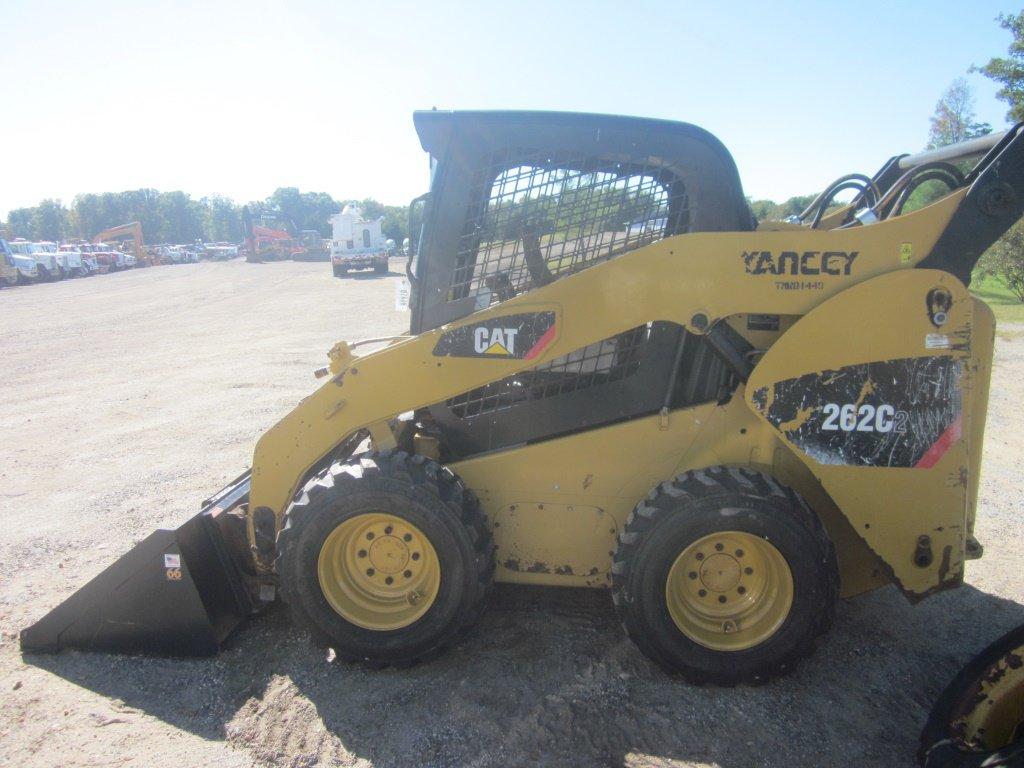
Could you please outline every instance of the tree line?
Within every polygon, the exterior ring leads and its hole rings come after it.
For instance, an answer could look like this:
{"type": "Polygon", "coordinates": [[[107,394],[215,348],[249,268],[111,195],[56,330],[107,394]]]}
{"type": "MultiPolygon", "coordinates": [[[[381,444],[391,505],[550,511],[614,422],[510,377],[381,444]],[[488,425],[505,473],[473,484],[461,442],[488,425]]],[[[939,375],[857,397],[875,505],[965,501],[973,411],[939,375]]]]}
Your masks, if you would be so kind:
{"type": "MultiPolygon", "coordinates": [[[[89,239],[104,229],[135,221],[140,221],[146,243],[190,243],[198,240],[239,242],[243,239],[242,206],[223,196],[194,198],[182,191],[163,192],[153,189],[141,189],[113,193],[79,194],[68,207],[58,200],[46,199],[35,206],[10,210],[7,227],[12,237],[56,241],[74,238],[89,239]]],[[[323,238],[331,235],[330,216],[341,211],[346,202],[355,202],[367,218],[384,217],[382,232],[399,244],[407,235],[407,206],[389,206],[372,199],[340,201],[323,192],[300,192],[296,187],[281,187],[265,199],[247,203],[255,222],[266,221],[269,225],[288,230],[293,236],[302,230],[317,230],[323,238]]]]}

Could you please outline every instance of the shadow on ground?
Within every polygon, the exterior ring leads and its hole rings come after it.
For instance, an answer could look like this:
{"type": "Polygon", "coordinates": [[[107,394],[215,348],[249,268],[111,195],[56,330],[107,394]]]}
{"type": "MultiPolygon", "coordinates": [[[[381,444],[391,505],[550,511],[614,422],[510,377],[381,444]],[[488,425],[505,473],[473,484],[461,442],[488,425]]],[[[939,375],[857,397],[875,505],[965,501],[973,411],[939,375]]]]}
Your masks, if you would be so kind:
{"type": "Polygon", "coordinates": [[[971,656],[1010,627],[1024,622],[1024,606],[967,587],[911,607],[893,588],[841,603],[832,633],[792,676],[765,686],[727,689],[690,686],[650,665],[622,634],[606,592],[499,586],[478,629],[441,659],[403,671],[376,671],[329,661],[290,626],[285,610],[274,610],[242,629],[215,659],[176,660],[77,653],[25,656],[28,663],[208,739],[224,739],[267,763],[297,766],[344,763],[363,757],[378,765],[661,765],[676,761],[727,767],[820,765],[912,766],[918,735],[933,701],[958,668],[971,656]]]}
{"type": "Polygon", "coordinates": [[[382,279],[388,277],[401,277],[405,276],[405,272],[397,271],[392,268],[386,273],[376,273],[372,270],[352,271],[347,272],[344,277],[338,279],[348,279],[363,280],[382,279]]]}

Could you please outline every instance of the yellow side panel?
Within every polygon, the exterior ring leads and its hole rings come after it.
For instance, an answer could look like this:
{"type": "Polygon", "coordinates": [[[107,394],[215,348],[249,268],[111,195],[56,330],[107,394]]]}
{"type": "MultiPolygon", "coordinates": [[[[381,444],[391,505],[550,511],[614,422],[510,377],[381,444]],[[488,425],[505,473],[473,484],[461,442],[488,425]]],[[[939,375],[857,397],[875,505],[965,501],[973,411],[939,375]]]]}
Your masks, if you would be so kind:
{"type": "Polygon", "coordinates": [[[980,365],[977,354],[991,355],[985,341],[974,350],[974,302],[961,282],[941,271],[914,270],[890,273],[858,284],[808,313],[764,355],[748,383],[746,397],[752,409],[773,426],[805,462],[866,543],[890,567],[898,583],[911,598],[958,583],[962,578],[972,467],[976,467],[980,443],[972,446],[973,422],[980,417],[973,405],[987,386],[988,358],[980,365]]]}
{"type": "Polygon", "coordinates": [[[672,413],[664,430],[657,415],[524,447],[502,451],[455,463],[450,466],[479,496],[495,532],[498,549],[498,581],[588,586],[607,584],[616,535],[637,502],[658,484],[674,476],[683,454],[722,407],[711,403],[672,413]]]}

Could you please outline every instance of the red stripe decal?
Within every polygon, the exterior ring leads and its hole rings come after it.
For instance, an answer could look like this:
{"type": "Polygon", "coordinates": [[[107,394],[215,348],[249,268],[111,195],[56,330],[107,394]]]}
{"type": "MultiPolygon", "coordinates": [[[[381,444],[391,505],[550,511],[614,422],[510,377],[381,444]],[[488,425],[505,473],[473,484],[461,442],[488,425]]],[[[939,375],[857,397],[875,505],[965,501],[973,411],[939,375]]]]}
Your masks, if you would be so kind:
{"type": "Polygon", "coordinates": [[[934,466],[955,442],[961,438],[962,434],[962,416],[958,415],[957,417],[915,465],[915,468],[930,468],[934,466]]]}
{"type": "Polygon", "coordinates": [[[533,359],[539,355],[543,350],[552,340],[555,334],[555,326],[553,323],[549,328],[524,356],[524,359],[528,360],[533,359]]]}

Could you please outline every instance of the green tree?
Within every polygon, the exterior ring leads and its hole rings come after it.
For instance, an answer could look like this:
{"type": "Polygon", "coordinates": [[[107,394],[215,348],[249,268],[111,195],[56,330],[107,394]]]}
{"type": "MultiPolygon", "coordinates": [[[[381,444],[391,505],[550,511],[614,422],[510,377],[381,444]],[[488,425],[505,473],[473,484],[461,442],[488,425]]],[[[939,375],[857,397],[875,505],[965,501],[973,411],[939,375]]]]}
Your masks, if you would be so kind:
{"type": "Polygon", "coordinates": [[[219,196],[214,196],[210,198],[204,198],[199,202],[205,208],[205,219],[204,232],[207,239],[215,241],[239,241],[243,238],[240,208],[227,198],[219,196]]]}
{"type": "Polygon", "coordinates": [[[976,122],[974,111],[975,99],[965,78],[957,78],[950,85],[936,104],[935,112],[930,119],[929,138],[927,148],[933,149],[987,134],[992,130],[989,124],[976,122]]]}
{"type": "Polygon", "coordinates": [[[749,200],[751,210],[758,221],[781,221],[791,216],[800,215],[817,196],[812,194],[792,197],[780,204],[770,200],[749,200]]]}
{"type": "Polygon", "coordinates": [[[996,18],[1001,27],[1011,33],[1012,38],[1006,57],[995,57],[982,67],[972,67],[971,71],[979,72],[1002,85],[996,96],[1009,104],[1010,108],[1007,114],[1007,119],[1013,122],[1024,120],[1024,13],[1002,15],[996,18]]]}
{"type": "MultiPolygon", "coordinates": [[[[1001,85],[996,95],[1010,106],[1006,119],[1016,122],[1024,119],[1024,12],[1016,14],[1000,15],[997,19],[1000,26],[1011,33],[1012,37],[1006,57],[995,57],[982,67],[973,67],[971,71],[978,71],[1001,85]]],[[[1019,221],[981,257],[975,270],[983,276],[990,276],[1002,283],[1019,299],[1024,303],[1024,224],[1019,221]]]]}
{"type": "Polygon", "coordinates": [[[39,240],[60,241],[67,233],[67,211],[58,200],[47,199],[42,201],[33,211],[31,219],[32,238],[39,240]]]}
{"type": "Polygon", "coordinates": [[[34,208],[18,208],[10,211],[8,215],[8,223],[12,237],[29,239],[33,237],[32,232],[32,220],[34,208]]]}
{"type": "Polygon", "coordinates": [[[983,255],[975,269],[980,277],[991,277],[1004,285],[1019,301],[1024,302],[1024,228],[1019,221],[983,255]]]}
{"type": "Polygon", "coordinates": [[[318,230],[323,237],[329,237],[331,229],[329,221],[330,217],[341,210],[341,204],[328,194],[311,192],[301,193],[296,187],[284,187],[276,190],[266,201],[266,205],[257,211],[261,213],[272,213],[280,219],[282,224],[294,234],[301,230],[318,230]]]}

